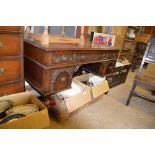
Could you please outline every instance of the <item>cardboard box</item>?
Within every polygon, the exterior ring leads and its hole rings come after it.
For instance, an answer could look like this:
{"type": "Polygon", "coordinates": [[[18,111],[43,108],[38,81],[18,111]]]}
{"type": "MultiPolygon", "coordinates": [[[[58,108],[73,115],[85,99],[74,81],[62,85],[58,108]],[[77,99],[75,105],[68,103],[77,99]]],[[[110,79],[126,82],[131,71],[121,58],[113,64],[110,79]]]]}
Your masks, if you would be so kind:
{"type": "Polygon", "coordinates": [[[91,87],[81,82],[84,81],[88,81],[89,79],[90,78],[96,76],[90,73],[89,74],[85,74],[80,76],[75,77],[73,80],[75,82],[81,85],[81,86],[85,85],[85,87],[90,88],[91,88],[92,98],[94,99],[100,96],[109,91],[109,87],[108,82],[107,80],[103,80],[103,81],[99,83],[94,86],[91,86],[91,87]]]}
{"type": "Polygon", "coordinates": [[[34,104],[38,106],[40,110],[41,111],[35,112],[33,113],[24,117],[17,119],[11,121],[1,125],[0,124],[0,128],[7,129],[5,128],[12,129],[25,129],[23,128],[27,129],[32,128],[30,129],[39,128],[45,128],[49,126],[49,118],[48,111],[45,105],[38,99],[29,92],[26,92],[22,93],[14,94],[2,97],[0,97],[0,100],[12,100],[14,104],[14,106],[26,104],[34,104]]]}
{"type": "MultiPolygon", "coordinates": [[[[66,97],[62,97],[58,95],[59,93],[52,96],[55,101],[55,104],[49,108],[50,112],[52,112],[55,117],[59,120],[62,121],[66,119],[70,116],[70,114],[86,104],[92,100],[91,89],[91,88],[86,86],[86,85],[81,84],[81,82],[77,81],[76,80],[76,84],[79,85],[82,90],[83,91],[79,92],[76,94],[72,96],[66,97]]],[[[74,83],[74,80],[73,81],[74,83]]]]}
{"type": "MultiPolygon", "coordinates": [[[[91,93],[91,89],[85,86],[86,85],[81,85],[81,82],[77,82],[79,81],[75,82],[82,88],[82,92],[79,93],[73,96],[66,98],[65,99],[67,108],[69,113],[70,113],[81,107],[92,100],[91,93]]],[[[73,81],[74,83],[74,80],[73,81]]]]}

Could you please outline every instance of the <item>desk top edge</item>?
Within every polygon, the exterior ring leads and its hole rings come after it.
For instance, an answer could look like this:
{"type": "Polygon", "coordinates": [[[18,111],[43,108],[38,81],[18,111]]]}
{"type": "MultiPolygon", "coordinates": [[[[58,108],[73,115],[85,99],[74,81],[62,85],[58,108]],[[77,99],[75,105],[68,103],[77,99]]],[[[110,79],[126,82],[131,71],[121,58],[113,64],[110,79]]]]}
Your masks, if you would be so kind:
{"type": "Polygon", "coordinates": [[[71,44],[67,43],[51,43],[49,46],[45,47],[47,46],[42,46],[39,41],[34,40],[30,39],[26,39],[23,41],[34,46],[48,52],[58,50],[101,50],[99,51],[106,50],[112,51],[116,50],[114,51],[119,51],[119,48],[113,47],[105,47],[101,48],[97,47],[98,48],[92,47],[93,46],[89,43],[87,43],[83,46],[81,46],[77,44],[69,43],[71,44]]]}

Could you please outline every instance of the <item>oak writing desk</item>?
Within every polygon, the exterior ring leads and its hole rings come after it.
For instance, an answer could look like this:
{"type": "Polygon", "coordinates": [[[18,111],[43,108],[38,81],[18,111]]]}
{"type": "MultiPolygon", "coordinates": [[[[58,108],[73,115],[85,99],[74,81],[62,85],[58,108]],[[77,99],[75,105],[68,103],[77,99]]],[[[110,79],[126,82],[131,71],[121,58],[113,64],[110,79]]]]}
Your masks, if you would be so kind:
{"type": "Polygon", "coordinates": [[[112,70],[115,66],[118,55],[119,49],[110,47],[111,48],[95,48],[93,47],[89,44],[85,44],[84,46],[80,46],[77,44],[71,44],[67,43],[65,44],[57,43],[53,43],[47,46],[42,46],[39,41],[31,40],[32,39],[27,39],[24,43],[24,52],[25,74],[25,78],[27,82],[41,94],[44,96],[50,95],[65,89],[71,87],[71,85],[74,69],[76,66],[81,65],[87,64],[98,63],[102,64],[100,70],[101,73],[103,69],[103,75],[106,74],[105,70],[112,70]]]}

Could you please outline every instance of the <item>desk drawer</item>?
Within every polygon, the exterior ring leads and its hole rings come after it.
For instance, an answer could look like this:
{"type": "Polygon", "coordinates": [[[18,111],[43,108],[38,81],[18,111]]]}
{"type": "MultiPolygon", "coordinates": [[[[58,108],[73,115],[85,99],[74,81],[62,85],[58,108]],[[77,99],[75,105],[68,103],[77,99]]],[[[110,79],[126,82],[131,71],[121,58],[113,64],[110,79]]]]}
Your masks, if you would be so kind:
{"type": "Polygon", "coordinates": [[[1,86],[0,87],[0,96],[2,96],[12,94],[19,93],[24,91],[24,81],[18,81],[20,82],[16,82],[9,84],[1,86]]]}
{"type": "Polygon", "coordinates": [[[57,51],[56,54],[53,54],[52,58],[53,56],[52,60],[53,64],[70,63],[72,63],[74,60],[74,55],[73,51],[69,51],[66,53],[62,51],[57,51]]]}
{"type": "Polygon", "coordinates": [[[0,34],[0,56],[16,56],[20,55],[20,53],[22,50],[22,45],[20,44],[21,40],[21,38],[19,34],[0,34]]]}
{"type": "Polygon", "coordinates": [[[101,58],[101,53],[99,53],[95,52],[95,53],[88,51],[84,52],[86,53],[80,52],[82,53],[76,53],[75,60],[75,62],[83,62],[92,61],[96,61],[101,59],[100,56],[101,58]]]}
{"type": "Polygon", "coordinates": [[[11,32],[9,31],[20,32],[21,31],[21,27],[19,26],[0,26],[0,31],[6,31],[11,32]]]}
{"type": "Polygon", "coordinates": [[[22,78],[22,60],[18,59],[14,59],[10,60],[0,60],[0,85],[4,83],[10,82],[14,81],[19,80],[22,78]]]}
{"type": "Polygon", "coordinates": [[[25,70],[24,68],[25,73],[26,81],[33,87],[40,92],[44,96],[52,94],[57,92],[71,87],[72,78],[73,74],[73,67],[58,68],[54,68],[48,69],[45,68],[41,65],[40,64],[33,61],[32,60],[25,57],[24,60],[24,64],[25,70]]]}

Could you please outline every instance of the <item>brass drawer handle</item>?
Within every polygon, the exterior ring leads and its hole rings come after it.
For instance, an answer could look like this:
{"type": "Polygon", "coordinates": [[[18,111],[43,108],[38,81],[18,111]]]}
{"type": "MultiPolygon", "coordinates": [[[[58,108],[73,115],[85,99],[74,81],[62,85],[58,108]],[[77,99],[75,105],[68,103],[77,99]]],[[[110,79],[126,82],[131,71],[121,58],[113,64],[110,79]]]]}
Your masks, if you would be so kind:
{"type": "Polygon", "coordinates": [[[1,77],[4,73],[5,69],[4,68],[0,68],[0,75],[1,77]]]}
{"type": "Polygon", "coordinates": [[[2,42],[0,42],[0,47],[3,47],[4,46],[2,42]]]}

